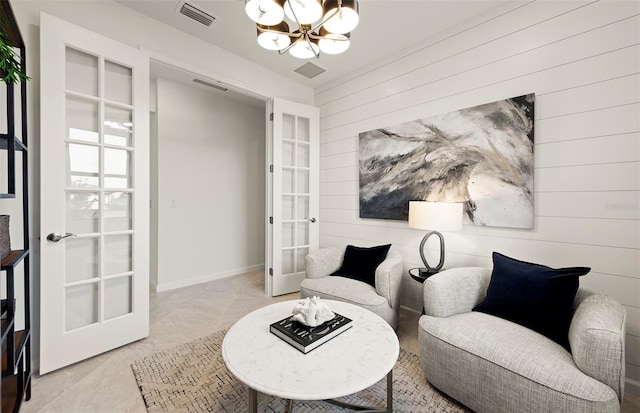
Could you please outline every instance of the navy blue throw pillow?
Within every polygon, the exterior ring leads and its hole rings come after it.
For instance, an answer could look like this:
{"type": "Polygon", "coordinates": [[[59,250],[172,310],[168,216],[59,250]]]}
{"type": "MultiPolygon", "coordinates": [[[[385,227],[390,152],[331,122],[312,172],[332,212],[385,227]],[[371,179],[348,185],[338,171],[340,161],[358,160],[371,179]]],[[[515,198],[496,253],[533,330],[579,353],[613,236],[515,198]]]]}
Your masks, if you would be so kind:
{"type": "Polygon", "coordinates": [[[575,267],[554,269],[546,266],[517,260],[498,253],[494,251],[493,256],[494,266],[485,299],[472,310],[477,311],[503,318],[521,325],[542,334],[571,351],[568,339],[568,333],[573,314],[573,304],[579,284],[579,277],[588,273],[591,269],[587,267],[575,267]]]}
{"type": "Polygon", "coordinates": [[[340,276],[361,281],[371,285],[375,288],[375,272],[378,266],[385,260],[391,244],[371,247],[360,247],[349,245],[346,248],[342,266],[335,272],[330,275],[334,276],[340,276]]]}

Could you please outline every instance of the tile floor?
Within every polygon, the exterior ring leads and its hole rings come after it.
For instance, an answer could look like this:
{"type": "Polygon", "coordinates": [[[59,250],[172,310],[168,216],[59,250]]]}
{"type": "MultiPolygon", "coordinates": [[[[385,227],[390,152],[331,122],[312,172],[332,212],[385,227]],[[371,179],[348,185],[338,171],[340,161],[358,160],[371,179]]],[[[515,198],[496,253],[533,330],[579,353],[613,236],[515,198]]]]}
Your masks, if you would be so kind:
{"type": "MultiPolygon", "coordinates": [[[[160,293],[150,293],[150,334],[148,338],[95,357],[41,377],[35,376],[32,383],[32,399],[22,404],[21,412],[62,413],[86,412],[101,413],[146,412],[144,404],[136,385],[130,366],[133,361],[159,350],[168,348],[229,327],[237,320],[249,312],[272,302],[298,298],[298,293],[272,298],[264,295],[264,277],[261,271],[214,281],[208,283],[160,293]]],[[[417,326],[418,314],[402,309],[400,315],[398,334],[402,348],[417,353],[417,326]]],[[[640,398],[628,397],[622,409],[623,413],[640,412],[640,398]]]]}

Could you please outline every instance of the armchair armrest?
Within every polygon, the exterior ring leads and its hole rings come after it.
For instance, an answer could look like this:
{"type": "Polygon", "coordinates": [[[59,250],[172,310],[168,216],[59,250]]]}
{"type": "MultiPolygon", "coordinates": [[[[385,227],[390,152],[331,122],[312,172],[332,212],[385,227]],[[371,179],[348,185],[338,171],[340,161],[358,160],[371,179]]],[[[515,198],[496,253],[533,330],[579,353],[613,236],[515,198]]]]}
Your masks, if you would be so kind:
{"type": "Polygon", "coordinates": [[[423,302],[425,314],[434,317],[448,317],[457,314],[469,312],[485,297],[491,275],[492,269],[480,267],[461,267],[440,272],[428,278],[423,284],[423,302]]]}
{"type": "Polygon", "coordinates": [[[395,251],[390,250],[387,255],[385,260],[376,268],[375,275],[375,281],[377,293],[387,299],[391,307],[395,309],[399,306],[399,300],[400,286],[402,278],[403,267],[401,254],[395,251]]]}
{"type": "Polygon", "coordinates": [[[326,247],[309,253],[305,259],[305,264],[306,278],[318,278],[326,276],[338,270],[341,266],[344,254],[344,249],[340,249],[336,247],[326,247]]]}
{"type": "Polygon", "coordinates": [[[621,403],[624,396],[625,366],[625,343],[626,311],[623,306],[610,297],[580,288],[574,301],[575,310],[569,331],[569,341],[574,362],[581,371],[597,380],[606,384],[616,392],[621,403]]]}

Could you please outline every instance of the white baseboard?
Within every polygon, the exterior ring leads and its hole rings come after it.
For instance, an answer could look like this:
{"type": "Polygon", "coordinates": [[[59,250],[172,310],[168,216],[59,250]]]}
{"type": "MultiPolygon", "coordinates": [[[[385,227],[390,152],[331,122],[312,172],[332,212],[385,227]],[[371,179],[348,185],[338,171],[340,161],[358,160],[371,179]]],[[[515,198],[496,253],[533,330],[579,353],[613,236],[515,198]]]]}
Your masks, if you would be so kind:
{"type": "Polygon", "coordinates": [[[625,381],[625,393],[628,394],[638,397],[640,397],[640,382],[627,378],[625,381]]]}
{"type": "Polygon", "coordinates": [[[399,307],[401,308],[414,313],[420,314],[422,313],[422,309],[419,310],[410,306],[402,305],[399,307]]]}
{"type": "Polygon", "coordinates": [[[199,284],[215,280],[259,270],[264,268],[264,264],[259,264],[251,266],[244,267],[213,274],[192,278],[182,280],[174,282],[155,284],[151,283],[151,287],[157,292],[162,292],[199,284]]]}

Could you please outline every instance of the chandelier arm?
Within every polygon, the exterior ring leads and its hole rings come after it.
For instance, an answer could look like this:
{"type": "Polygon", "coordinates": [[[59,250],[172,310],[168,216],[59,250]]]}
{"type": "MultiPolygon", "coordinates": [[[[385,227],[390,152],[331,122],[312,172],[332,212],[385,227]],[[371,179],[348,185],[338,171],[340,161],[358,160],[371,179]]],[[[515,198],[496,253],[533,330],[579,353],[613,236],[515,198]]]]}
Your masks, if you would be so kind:
{"type": "Polygon", "coordinates": [[[269,29],[265,29],[263,28],[258,26],[257,29],[262,33],[272,33],[277,34],[286,35],[290,37],[299,37],[302,35],[300,34],[299,34],[287,32],[277,30],[269,29]]]}
{"type": "MultiPolygon", "coordinates": [[[[312,39],[317,40],[326,39],[329,37],[309,32],[309,37],[312,39]]],[[[344,35],[338,35],[343,37],[339,38],[329,38],[330,40],[335,41],[349,41],[350,39],[348,36],[344,35]]]]}
{"type": "Polygon", "coordinates": [[[281,55],[285,54],[287,52],[292,48],[294,43],[291,43],[285,48],[281,50],[278,50],[278,53],[281,55]]]}
{"type": "Polygon", "coordinates": [[[309,48],[314,52],[315,58],[319,59],[320,55],[319,50],[317,52],[316,50],[313,46],[311,42],[311,40],[307,34],[305,40],[308,44],[309,48]]]}

